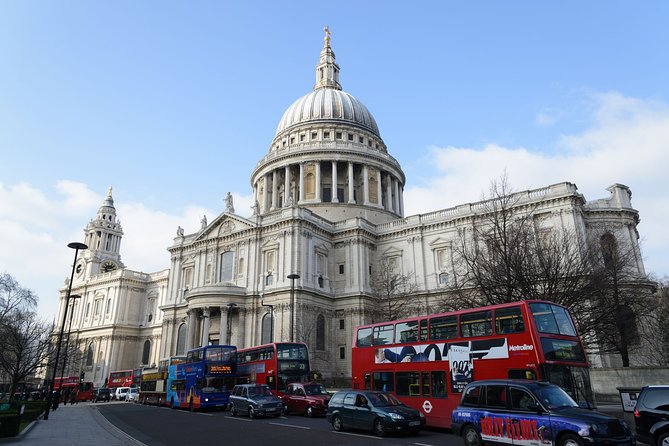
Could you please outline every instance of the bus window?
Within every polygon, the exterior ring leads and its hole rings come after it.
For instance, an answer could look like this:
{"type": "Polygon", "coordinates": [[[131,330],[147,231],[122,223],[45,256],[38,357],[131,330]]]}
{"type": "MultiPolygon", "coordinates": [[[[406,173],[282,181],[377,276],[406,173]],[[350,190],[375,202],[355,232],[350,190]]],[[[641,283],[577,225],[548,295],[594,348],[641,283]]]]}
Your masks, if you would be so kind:
{"type": "Polygon", "coordinates": [[[429,396],[430,394],[430,389],[429,372],[421,372],[421,394],[424,396],[429,396]]]}
{"type": "Polygon", "coordinates": [[[357,347],[368,347],[372,345],[372,328],[362,328],[358,330],[356,344],[357,347]]]}
{"type": "Polygon", "coordinates": [[[400,396],[420,396],[419,377],[419,372],[396,372],[396,394],[400,396]]]}
{"type": "Polygon", "coordinates": [[[558,306],[545,303],[531,303],[530,308],[536,325],[539,332],[545,333],[566,335],[571,336],[576,336],[576,330],[566,309],[558,306]]]}
{"type": "Polygon", "coordinates": [[[432,390],[432,397],[447,397],[446,386],[446,371],[431,371],[432,390]]]}
{"type": "Polygon", "coordinates": [[[488,336],[492,334],[492,312],[489,310],[479,312],[464,314],[460,316],[460,329],[462,337],[488,336]]]}
{"type": "Polygon", "coordinates": [[[372,390],[383,391],[394,391],[394,377],[392,372],[373,372],[373,386],[372,390]]]}
{"type": "Polygon", "coordinates": [[[384,345],[393,343],[393,338],[394,326],[391,324],[387,325],[374,327],[373,336],[373,345],[384,345]]]}
{"type": "Polygon", "coordinates": [[[519,370],[518,369],[514,370],[508,370],[508,379],[517,379],[536,380],[536,371],[529,369],[523,369],[519,370]]]}
{"type": "Polygon", "coordinates": [[[420,341],[426,341],[428,338],[428,323],[427,319],[422,319],[420,322],[420,341]]]}
{"type": "Polygon", "coordinates": [[[520,306],[515,307],[505,308],[495,310],[495,331],[499,334],[518,333],[526,331],[520,306]]]}
{"type": "Polygon", "coordinates": [[[418,339],[418,325],[417,321],[412,321],[408,322],[403,322],[396,325],[396,335],[395,343],[401,343],[416,342],[418,339]]]}
{"type": "Polygon", "coordinates": [[[371,390],[371,374],[369,373],[365,373],[364,378],[364,390],[371,390]]]}
{"type": "Polygon", "coordinates": [[[430,340],[443,340],[457,338],[457,317],[453,315],[449,316],[437,317],[430,319],[430,340]]]}

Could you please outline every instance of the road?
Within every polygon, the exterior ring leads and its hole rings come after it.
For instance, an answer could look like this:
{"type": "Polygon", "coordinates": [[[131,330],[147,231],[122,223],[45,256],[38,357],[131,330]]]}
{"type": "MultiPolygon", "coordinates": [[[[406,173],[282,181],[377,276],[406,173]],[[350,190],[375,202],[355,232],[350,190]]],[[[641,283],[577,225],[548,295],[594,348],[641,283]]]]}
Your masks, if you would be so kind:
{"type": "Polygon", "coordinates": [[[463,446],[463,440],[444,431],[426,430],[417,435],[387,436],[382,439],[364,431],[348,431],[341,433],[334,432],[324,417],[312,418],[291,415],[278,418],[263,418],[251,420],[247,417],[232,417],[228,411],[205,412],[201,413],[128,403],[97,404],[100,411],[111,423],[137,440],[148,446],[182,446],[186,444],[208,444],[261,445],[266,444],[299,446],[360,445],[370,445],[387,446],[395,445],[434,446],[463,446]]]}

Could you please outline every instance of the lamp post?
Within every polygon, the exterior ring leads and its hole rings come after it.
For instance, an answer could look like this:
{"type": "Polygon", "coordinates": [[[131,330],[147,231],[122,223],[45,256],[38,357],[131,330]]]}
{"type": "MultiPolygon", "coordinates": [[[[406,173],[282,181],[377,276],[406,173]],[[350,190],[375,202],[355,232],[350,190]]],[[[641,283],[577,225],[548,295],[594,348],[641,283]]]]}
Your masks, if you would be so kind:
{"type": "Polygon", "coordinates": [[[291,286],[290,305],[291,309],[290,328],[290,342],[294,342],[294,336],[295,316],[295,312],[294,289],[294,283],[295,279],[299,279],[300,277],[297,273],[292,273],[286,277],[291,280],[291,286]]]}
{"type": "Polygon", "coordinates": [[[75,250],[74,259],[72,266],[71,276],[66,297],[65,307],[61,327],[58,338],[52,378],[49,388],[49,392],[47,396],[47,405],[43,419],[48,420],[51,404],[51,400],[53,397],[53,390],[57,373],[58,365],[64,329],[69,305],[69,300],[71,296],[72,284],[74,276],[78,251],[89,248],[86,244],[79,242],[70,242],[67,247],[75,250]]]}
{"type": "Polygon", "coordinates": [[[67,337],[65,343],[63,359],[63,365],[61,371],[60,377],[61,381],[61,388],[63,381],[64,375],[67,362],[68,354],[69,340],[71,333],[71,329],[74,312],[74,308],[76,304],[76,300],[82,297],[79,295],[71,295],[70,298],[74,300],[72,306],[70,314],[69,326],[68,331],[67,337]]]}

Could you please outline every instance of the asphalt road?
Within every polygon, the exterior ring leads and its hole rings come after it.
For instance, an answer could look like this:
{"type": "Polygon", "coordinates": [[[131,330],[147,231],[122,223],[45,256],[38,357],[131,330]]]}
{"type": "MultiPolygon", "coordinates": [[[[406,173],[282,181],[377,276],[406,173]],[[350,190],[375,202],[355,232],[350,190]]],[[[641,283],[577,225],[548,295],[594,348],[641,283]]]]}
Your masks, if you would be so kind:
{"type": "Polygon", "coordinates": [[[101,414],[117,427],[147,446],[181,446],[191,444],[227,444],[256,446],[265,444],[298,446],[359,445],[376,445],[380,446],[401,445],[432,446],[463,446],[462,440],[445,431],[433,430],[426,430],[417,435],[386,436],[382,439],[364,431],[348,431],[341,433],[334,432],[324,417],[312,418],[294,415],[256,419],[252,420],[247,417],[232,417],[228,411],[192,412],[128,403],[97,404],[101,414]]]}

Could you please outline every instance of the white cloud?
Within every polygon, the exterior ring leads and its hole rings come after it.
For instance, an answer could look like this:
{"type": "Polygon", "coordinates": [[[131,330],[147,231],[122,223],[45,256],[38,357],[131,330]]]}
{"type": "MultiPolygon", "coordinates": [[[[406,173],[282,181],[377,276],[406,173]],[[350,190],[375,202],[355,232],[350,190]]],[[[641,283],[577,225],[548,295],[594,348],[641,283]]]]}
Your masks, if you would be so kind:
{"type": "Polygon", "coordinates": [[[560,150],[549,155],[522,148],[509,148],[491,145],[480,148],[435,147],[431,149],[433,163],[437,166],[438,176],[423,182],[428,186],[406,189],[405,194],[406,214],[423,213],[479,200],[492,179],[499,178],[505,169],[515,190],[530,189],[564,181],[574,182],[588,200],[607,197],[606,187],[614,183],[621,183],[631,187],[633,204],[640,212],[641,222],[639,226],[648,271],[660,275],[669,274],[669,237],[664,227],[669,218],[669,196],[666,181],[669,162],[669,105],[658,101],[647,101],[623,96],[617,93],[590,95],[593,121],[589,128],[579,134],[563,135],[556,142],[560,150]]]}

